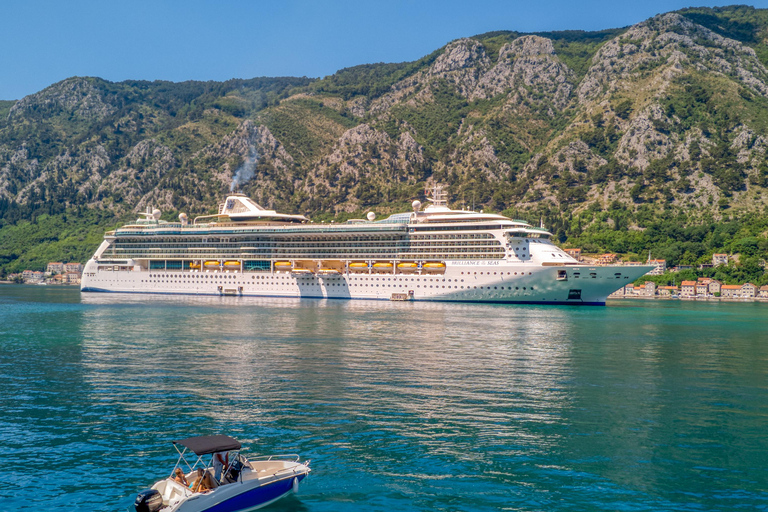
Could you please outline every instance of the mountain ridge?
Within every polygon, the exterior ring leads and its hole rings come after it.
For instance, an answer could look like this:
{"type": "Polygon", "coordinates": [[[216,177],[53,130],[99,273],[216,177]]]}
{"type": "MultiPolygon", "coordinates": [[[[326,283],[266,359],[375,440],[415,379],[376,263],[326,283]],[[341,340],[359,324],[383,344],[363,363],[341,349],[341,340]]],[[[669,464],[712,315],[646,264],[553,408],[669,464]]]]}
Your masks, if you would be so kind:
{"type": "MultiPolygon", "coordinates": [[[[415,62],[354,66],[322,79],[284,77],[216,82],[112,82],[90,77],[72,77],[15,102],[0,102],[0,238],[18,223],[90,209],[99,212],[93,219],[126,218],[151,205],[172,214],[209,212],[227,192],[239,167],[254,157],[255,173],[239,188],[266,206],[309,215],[320,220],[341,220],[373,208],[383,214],[405,208],[430,182],[447,183],[452,201],[545,221],[562,240],[612,250],[598,234],[622,226],[640,232],[673,216],[690,226],[768,214],[768,163],[766,159],[768,120],[768,11],[744,6],[721,8],[693,8],[659,15],[629,27],[599,31],[525,34],[504,30],[455,40],[415,62]]],[[[702,245],[688,256],[671,256],[682,262],[703,259],[711,249],[702,245]]],[[[27,260],[19,251],[1,267],[15,270],[27,260]]]]}

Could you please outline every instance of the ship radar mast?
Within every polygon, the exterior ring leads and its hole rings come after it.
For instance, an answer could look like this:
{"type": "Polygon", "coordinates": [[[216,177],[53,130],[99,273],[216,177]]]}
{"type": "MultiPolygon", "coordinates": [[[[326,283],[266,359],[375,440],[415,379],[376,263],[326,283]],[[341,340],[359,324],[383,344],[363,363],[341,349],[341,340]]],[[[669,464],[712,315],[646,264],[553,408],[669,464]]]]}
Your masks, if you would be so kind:
{"type": "Polygon", "coordinates": [[[425,191],[426,199],[433,203],[429,206],[438,207],[447,207],[447,200],[446,198],[447,194],[444,189],[443,185],[435,183],[430,190],[428,187],[425,191]]]}

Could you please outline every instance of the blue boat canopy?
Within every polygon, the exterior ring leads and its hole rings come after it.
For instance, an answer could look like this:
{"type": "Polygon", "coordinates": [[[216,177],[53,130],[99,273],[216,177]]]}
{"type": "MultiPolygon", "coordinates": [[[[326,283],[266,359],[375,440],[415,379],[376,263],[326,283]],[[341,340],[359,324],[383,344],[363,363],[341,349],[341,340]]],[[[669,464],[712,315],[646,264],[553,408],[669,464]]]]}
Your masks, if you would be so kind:
{"type": "Polygon", "coordinates": [[[173,444],[181,445],[192,451],[198,456],[220,452],[234,450],[240,450],[242,444],[232,437],[224,435],[213,435],[209,436],[196,436],[177,441],[173,441],[173,444]]]}

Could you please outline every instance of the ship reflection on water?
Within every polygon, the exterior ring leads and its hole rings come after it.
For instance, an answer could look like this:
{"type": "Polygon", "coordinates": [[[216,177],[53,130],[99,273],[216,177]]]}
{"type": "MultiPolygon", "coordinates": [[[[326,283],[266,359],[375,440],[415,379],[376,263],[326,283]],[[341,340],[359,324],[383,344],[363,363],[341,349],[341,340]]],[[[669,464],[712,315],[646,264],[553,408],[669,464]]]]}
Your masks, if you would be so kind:
{"type": "Polygon", "coordinates": [[[392,437],[407,439],[403,446],[437,456],[448,453],[465,458],[476,452],[477,444],[544,447],[553,440],[542,440],[540,425],[558,421],[560,409],[569,401],[561,383],[570,378],[569,312],[556,308],[368,301],[335,301],[226,297],[190,297],[147,295],[82,294],[84,304],[99,306],[87,310],[83,324],[84,356],[93,390],[103,400],[113,400],[131,414],[176,415],[214,424],[265,424],[281,430],[290,424],[297,442],[322,436],[329,445],[376,453],[384,461],[406,455],[392,448],[392,437]]]}

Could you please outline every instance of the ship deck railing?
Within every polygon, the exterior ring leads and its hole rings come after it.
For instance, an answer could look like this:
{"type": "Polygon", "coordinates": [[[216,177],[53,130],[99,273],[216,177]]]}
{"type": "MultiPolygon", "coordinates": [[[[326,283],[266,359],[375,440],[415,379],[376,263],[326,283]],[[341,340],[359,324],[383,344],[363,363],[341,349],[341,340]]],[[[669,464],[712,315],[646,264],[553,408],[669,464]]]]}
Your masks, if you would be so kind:
{"type": "Polygon", "coordinates": [[[259,225],[239,226],[223,226],[218,224],[200,225],[187,225],[183,226],[179,223],[170,223],[161,225],[154,225],[147,229],[147,227],[122,227],[115,230],[114,234],[153,235],[160,233],[167,234],[185,234],[211,232],[218,234],[250,232],[257,228],[260,233],[273,233],[278,234],[291,233],[341,233],[365,231],[370,232],[404,232],[408,229],[406,225],[397,223],[383,224],[324,225],[312,224],[280,226],[259,225]]]}

